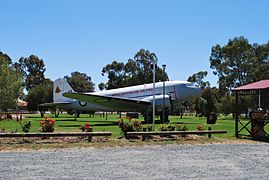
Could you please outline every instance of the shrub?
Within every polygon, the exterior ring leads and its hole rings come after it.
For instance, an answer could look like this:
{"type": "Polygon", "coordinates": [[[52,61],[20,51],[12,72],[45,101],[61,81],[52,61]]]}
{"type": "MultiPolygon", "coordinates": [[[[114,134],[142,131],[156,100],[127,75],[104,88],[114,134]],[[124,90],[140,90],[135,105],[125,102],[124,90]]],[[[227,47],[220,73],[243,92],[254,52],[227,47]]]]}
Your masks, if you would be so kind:
{"type": "Polygon", "coordinates": [[[167,131],[167,127],[166,124],[160,124],[160,131],[167,131]]]}
{"type": "Polygon", "coordinates": [[[160,127],[160,131],[174,131],[175,129],[175,125],[173,124],[161,124],[160,127]]]}
{"type": "Polygon", "coordinates": [[[128,134],[126,133],[129,132],[133,132],[140,131],[142,128],[141,122],[137,120],[131,120],[133,119],[127,116],[125,118],[121,118],[118,122],[119,122],[119,127],[124,135],[128,134]]]}
{"type": "Polygon", "coordinates": [[[20,124],[22,128],[22,130],[24,133],[28,133],[29,132],[32,125],[31,121],[25,121],[25,122],[20,124]]]}
{"type": "Polygon", "coordinates": [[[148,124],[146,128],[148,132],[153,131],[153,127],[152,124],[148,124]]]}
{"type": "Polygon", "coordinates": [[[200,125],[199,125],[195,128],[199,131],[203,131],[204,130],[204,126],[200,125]]]}
{"type": "Polygon", "coordinates": [[[174,131],[175,129],[175,125],[173,124],[167,124],[167,131],[174,131]]]}
{"type": "Polygon", "coordinates": [[[87,123],[83,126],[82,124],[79,129],[81,129],[82,132],[92,132],[92,127],[88,124],[90,123],[87,123]]]}
{"type": "Polygon", "coordinates": [[[176,131],[187,131],[188,129],[186,125],[182,125],[178,124],[176,126],[176,131]]]}
{"type": "Polygon", "coordinates": [[[40,121],[41,127],[41,132],[53,132],[54,130],[55,121],[49,118],[50,117],[45,117],[45,120],[44,121],[40,121]]]}

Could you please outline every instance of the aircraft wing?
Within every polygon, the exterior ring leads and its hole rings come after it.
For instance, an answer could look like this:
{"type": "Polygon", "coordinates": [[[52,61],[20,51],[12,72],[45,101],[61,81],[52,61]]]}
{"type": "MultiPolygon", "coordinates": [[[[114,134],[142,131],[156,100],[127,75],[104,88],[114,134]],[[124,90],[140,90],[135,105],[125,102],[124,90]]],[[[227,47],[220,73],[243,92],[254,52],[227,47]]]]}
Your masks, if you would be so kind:
{"type": "Polygon", "coordinates": [[[89,102],[87,103],[93,104],[106,108],[110,109],[113,111],[140,111],[146,109],[152,103],[149,101],[145,101],[137,99],[129,98],[118,97],[101,95],[89,94],[81,93],[77,93],[67,92],[62,94],[64,95],[62,96],[66,97],[79,100],[82,101],[89,102]]]}
{"type": "Polygon", "coordinates": [[[50,103],[45,103],[38,105],[41,107],[63,107],[67,105],[71,104],[71,102],[54,102],[50,103]]]}

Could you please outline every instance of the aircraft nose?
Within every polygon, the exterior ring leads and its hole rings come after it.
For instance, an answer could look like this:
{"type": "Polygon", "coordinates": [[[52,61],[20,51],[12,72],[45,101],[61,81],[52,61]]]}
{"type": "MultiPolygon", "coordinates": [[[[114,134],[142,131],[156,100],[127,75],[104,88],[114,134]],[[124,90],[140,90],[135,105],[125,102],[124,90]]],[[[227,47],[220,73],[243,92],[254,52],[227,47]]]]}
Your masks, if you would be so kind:
{"type": "Polygon", "coordinates": [[[196,86],[191,86],[193,87],[188,87],[188,89],[190,97],[196,97],[201,95],[202,91],[202,89],[196,86]]]}
{"type": "Polygon", "coordinates": [[[177,97],[179,100],[186,99],[194,97],[200,96],[202,92],[202,89],[198,87],[193,84],[185,84],[184,86],[180,85],[176,87],[176,91],[177,97]]]}

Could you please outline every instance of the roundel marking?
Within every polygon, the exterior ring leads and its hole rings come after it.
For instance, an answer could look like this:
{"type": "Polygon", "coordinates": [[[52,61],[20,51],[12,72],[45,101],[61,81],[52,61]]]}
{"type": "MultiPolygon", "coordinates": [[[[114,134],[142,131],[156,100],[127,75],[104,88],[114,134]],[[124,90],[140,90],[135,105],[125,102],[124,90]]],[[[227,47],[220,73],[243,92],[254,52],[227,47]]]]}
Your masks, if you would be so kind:
{"type": "Polygon", "coordinates": [[[87,105],[87,102],[83,101],[79,101],[79,104],[84,107],[85,106],[87,105]]]}

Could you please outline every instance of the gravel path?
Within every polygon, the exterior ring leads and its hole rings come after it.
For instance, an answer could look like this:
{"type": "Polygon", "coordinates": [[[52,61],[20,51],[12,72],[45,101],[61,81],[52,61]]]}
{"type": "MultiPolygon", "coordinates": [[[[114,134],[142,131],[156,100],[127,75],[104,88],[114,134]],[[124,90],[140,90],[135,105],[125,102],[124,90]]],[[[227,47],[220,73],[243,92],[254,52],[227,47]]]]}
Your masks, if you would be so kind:
{"type": "Polygon", "coordinates": [[[131,147],[97,148],[88,148],[61,150],[35,151],[19,152],[0,152],[0,179],[269,179],[269,144],[264,144],[223,144],[201,145],[178,145],[131,147]]]}

